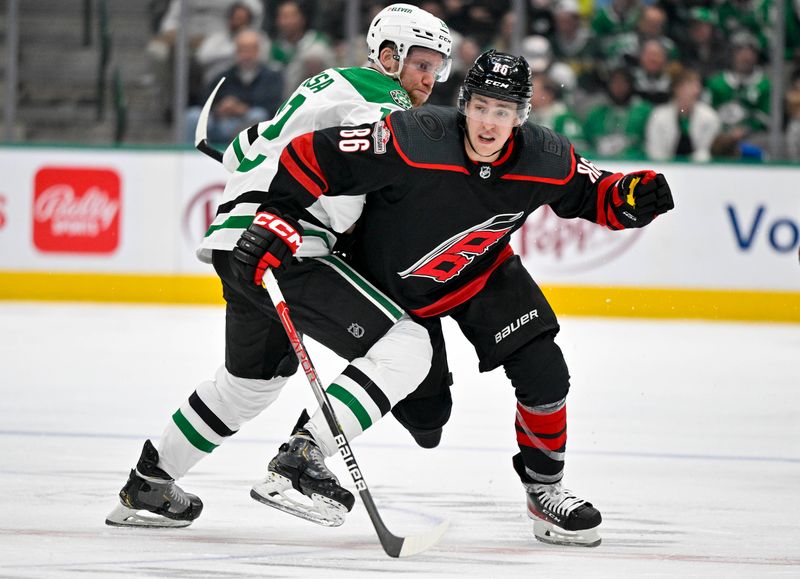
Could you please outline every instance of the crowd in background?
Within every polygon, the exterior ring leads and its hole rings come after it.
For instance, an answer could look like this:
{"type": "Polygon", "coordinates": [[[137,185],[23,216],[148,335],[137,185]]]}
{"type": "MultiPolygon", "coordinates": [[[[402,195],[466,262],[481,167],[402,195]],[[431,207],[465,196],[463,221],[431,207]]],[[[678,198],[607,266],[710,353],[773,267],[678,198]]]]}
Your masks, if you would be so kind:
{"type": "MultiPolygon", "coordinates": [[[[565,134],[583,153],[599,157],[663,160],[768,159],[771,87],[767,66],[775,2],[785,2],[786,113],[784,123],[786,158],[800,161],[800,0],[528,0],[520,50],[535,74],[531,120],[565,134]]],[[[344,36],[345,0],[239,0],[228,3],[217,0],[186,0],[191,68],[187,132],[193,133],[200,107],[221,75],[227,79],[216,99],[209,128],[210,139],[224,144],[242,128],[273,116],[286,96],[304,79],[332,66],[345,65],[351,45],[344,36]]],[[[516,17],[509,0],[430,0],[410,1],[446,21],[454,37],[453,70],[450,80],[435,87],[430,104],[454,104],[463,75],[479,53],[488,47],[512,53],[516,17]]],[[[167,0],[151,0],[153,33],[148,49],[162,92],[165,117],[170,115],[171,60],[176,36],[178,2],[167,0]]],[[[362,1],[362,36],[374,15],[390,2],[362,1]]],[[[366,62],[366,44],[359,41],[360,60],[366,62]]]]}

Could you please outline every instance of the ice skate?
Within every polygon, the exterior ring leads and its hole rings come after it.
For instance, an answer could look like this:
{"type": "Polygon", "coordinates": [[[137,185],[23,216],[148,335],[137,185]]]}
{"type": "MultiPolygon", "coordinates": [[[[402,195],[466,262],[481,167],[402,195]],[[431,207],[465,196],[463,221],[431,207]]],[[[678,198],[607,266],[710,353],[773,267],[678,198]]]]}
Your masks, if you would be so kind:
{"type": "Polygon", "coordinates": [[[120,502],[106,518],[106,524],[114,526],[157,527],[186,527],[201,514],[203,504],[197,496],[184,492],[165,471],[157,467],[159,453],[148,439],[144,445],[141,456],[135,469],[131,470],[128,481],[119,493],[120,502]]]}
{"type": "Polygon", "coordinates": [[[599,511],[586,501],[575,496],[558,482],[551,484],[525,483],[527,498],[528,515],[534,522],[534,536],[540,541],[551,544],[593,547],[598,546],[601,542],[598,529],[602,519],[599,511]]]}
{"type": "Polygon", "coordinates": [[[252,486],[251,497],[259,502],[324,526],[340,526],[344,522],[346,514],[352,509],[355,500],[353,495],[339,484],[337,477],[326,467],[323,454],[310,434],[300,427],[308,421],[308,415],[304,412],[290,440],[281,446],[278,454],[269,462],[266,478],[252,486]]]}

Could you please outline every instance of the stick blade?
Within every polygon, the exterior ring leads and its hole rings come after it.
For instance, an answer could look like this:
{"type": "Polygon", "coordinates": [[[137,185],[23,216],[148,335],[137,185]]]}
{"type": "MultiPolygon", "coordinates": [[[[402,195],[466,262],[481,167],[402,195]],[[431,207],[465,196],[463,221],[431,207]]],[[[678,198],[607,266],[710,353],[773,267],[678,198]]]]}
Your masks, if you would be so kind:
{"type": "Polygon", "coordinates": [[[195,129],[195,144],[196,148],[201,142],[207,142],[207,124],[213,102],[219,89],[225,80],[225,77],[222,77],[207,99],[203,106],[198,122],[195,129]]]}
{"type": "Polygon", "coordinates": [[[410,536],[404,538],[398,557],[409,557],[427,550],[436,545],[441,539],[449,527],[449,521],[445,520],[435,527],[432,528],[423,534],[410,536]]]}

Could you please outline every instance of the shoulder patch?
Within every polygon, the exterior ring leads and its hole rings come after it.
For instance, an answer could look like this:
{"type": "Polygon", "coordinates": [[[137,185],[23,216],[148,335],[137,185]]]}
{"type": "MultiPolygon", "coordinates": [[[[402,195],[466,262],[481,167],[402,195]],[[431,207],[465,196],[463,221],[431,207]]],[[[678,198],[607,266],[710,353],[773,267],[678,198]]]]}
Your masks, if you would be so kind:
{"type": "Polygon", "coordinates": [[[415,120],[424,134],[430,139],[434,141],[440,141],[444,136],[445,130],[441,120],[437,115],[423,108],[424,109],[415,111],[412,114],[415,120]]]}
{"type": "Polygon", "coordinates": [[[559,136],[549,129],[542,127],[542,136],[543,140],[542,145],[542,150],[547,153],[560,157],[563,152],[563,143],[559,136]]]}
{"type": "Polygon", "coordinates": [[[391,133],[386,125],[385,121],[377,122],[372,133],[373,145],[374,154],[384,154],[386,151],[386,146],[391,137],[391,133]]]}
{"type": "Polygon", "coordinates": [[[412,109],[412,104],[409,96],[405,90],[399,89],[394,90],[390,91],[390,95],[393,101],[399,106],[406,110],[412,109]]]}
{"type": "Polygon", "coordinates": [[[542,126],[531,123],[525,123],[520,129],[519,135],[522,139],[522,151],[515,166],[510,173],[502,178],[523,180],[552,182],[568,179],[574,170],[570,143],[566,137],[542,126]]]}

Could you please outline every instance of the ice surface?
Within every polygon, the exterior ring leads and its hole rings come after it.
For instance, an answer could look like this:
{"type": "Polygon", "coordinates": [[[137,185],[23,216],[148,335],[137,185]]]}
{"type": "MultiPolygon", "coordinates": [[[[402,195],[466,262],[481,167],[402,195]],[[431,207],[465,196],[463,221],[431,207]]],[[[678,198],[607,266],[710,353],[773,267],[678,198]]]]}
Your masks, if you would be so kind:
{"type": "MultiPolygon", "coordinates": [[[[157,438],[170,416],[200,381],[210,377],[223,358],[223,312],[221,308],[2,303],[0,307],[0,536],[0,578],[119,577],[228,578],[259,577],[639,577],[800,577],[800,327],[793,325],[661,322],[563,318],[559,340],[572,372],[566,485],[603,511],[602,545],[595,549],[555,547],[536,542],[525,514],[523,492],[510,463],[515,450],[513,393],[502,371],[479,375],[474,354],[454,325],[446,326],[450,360],[455,373],[454,412],[439,449],[421,450],[391,417],[381,421],[352,446],[385,521],[395,534],[407,534],[449,518],[452,525],[437,548],[415,557],[396,561],[384,556],[360,501],[342,528],[323,528],[257,504],[248,491],[293,425],[303,405],[313,408],[313,396],[302,374],[292,379],[279,401],[201,463],[180,482],[205,501],[204,515],[186,530],[117,529],[102,524],[146,437],[157,438]]],[[[311,343],[310,352],[323,380],[333,378],[345,363],[311,343]]],[[[339,457],[327,461],[352,490],[352,485],[339,457]]]]}

